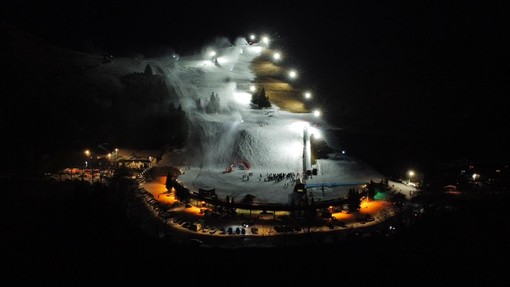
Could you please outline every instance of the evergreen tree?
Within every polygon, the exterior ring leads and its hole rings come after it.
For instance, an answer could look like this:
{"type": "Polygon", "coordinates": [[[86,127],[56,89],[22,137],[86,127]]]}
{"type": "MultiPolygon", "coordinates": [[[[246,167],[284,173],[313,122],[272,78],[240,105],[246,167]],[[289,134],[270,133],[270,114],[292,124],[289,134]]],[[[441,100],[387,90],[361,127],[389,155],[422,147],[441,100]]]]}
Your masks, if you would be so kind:
{"type": "Polygon", "coordinates": [[[216,112],[219,112],[220,110],[220,99],[218,93],[216,93],[215,100],[215,106],[216,112]]]}
{"type": "Polygon", "coordinates": [[[251,104],[258,107],[258,94],[259,93],[255,94],[256,93],[252,94],[251,100],[251,104]]]}
{"type": "Polygon", "coordinates": [[[175,188],[175,196],[177,199],[178,200],[183,203],[189,203],[191,199],[190,192],[185,188],[179,185],[177,185],[173,188],[175,188]]]}
{"type": "Polygon", "coordinates": [[[267,96],[264,88],[262,88],[259,93],[253,94],[252,96],[251,103],[257,107],[259,108],[270,107],[271,107],[271,104],[269,100],[269,97],[267,96]]]}
{"type": "Polygon", "coordinates": [[[198,111],[203,111],[203,108],[201,99],[196,99],[196,106],[198,111]]]}
{"type": "Polygon", "coordinates": [[[372,180],[370,180],[366,194],[368,198],[373,198],[375,196],[376,192],[376,183],[372,180]]]}
{"type": "Polygon", "coordinates": [[[153,72],[151,67],[148,63],[145,68],[144,74],[147,75],[152,76],[153,74],[153,72]]]}
{"type": "Polygon", "coordinates": [[[264,88],[262,88],[259,94],[259,108],[270,107],[271,107],[271,104],[269,100],[269,97],[267,96],[264,88]]]}
{"type": "Polygon", "coordinates": [[[214,92],[213,92],[210,97],[209,103],[208,104],[206,108],[206,113],[210,114],[212,113],[216,113],[218,112],[220,107],[219,98],[218,94],[215,95],[214,92]]]}
{"type": "Polygon", "coordinates": [[[168,171],[166,180],[165,184],[167,189],[170,190],[174,187],[174,180],[173,175],[169,172],[168,171]]]}
{"type": "Polygon", "coordinates": [[[359,210],[361,202],[361,197],[359,193],[354,188],[350,188],[348,194],[347,201],[348,199],[348,208],[349,212],[355,212],[358,210],[359,210]]]}
{"type": "Polygon", "coordinates": [[[255,196],[251,194],[247,194],[242,200],[241,203],[246,204],[253,204],[256,197],[257,196],[255,196]]]}

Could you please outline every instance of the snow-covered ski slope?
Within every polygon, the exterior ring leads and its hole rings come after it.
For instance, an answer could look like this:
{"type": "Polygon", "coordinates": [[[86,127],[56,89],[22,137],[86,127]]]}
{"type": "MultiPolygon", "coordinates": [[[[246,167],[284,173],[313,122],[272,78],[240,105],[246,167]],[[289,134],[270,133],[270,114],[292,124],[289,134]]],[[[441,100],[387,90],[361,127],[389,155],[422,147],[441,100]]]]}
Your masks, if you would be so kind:
{"type": "MultiPolygon", "coordinates": [[[[315,117],[312,113],[291,113],[283,110],[273,104],[272,108],[256,109],[250,105],[251,95],[250,86],[254,84],[256,76],[250,69],[250,63],[266,48],[255,45],[248,45],[245,39],[239,38],[231,45],[220,47],[207,47],[198,55],[182,57],[165,67],[169,84],[173,86],[191,123],[189,140],[184,151],[186,163],[183,167],[185,173],[178,178],[190,189],[207,188],[214,188],[220,197],[253,194],[259,202],[277,202],[286,203],[294,187],[290,179],[280,181],[270,180],[267,175],[285,173],[303,174],[303,130],[305,125],[309,125],[311,133],[324,137],[328,143],[328,124],[315,117]],[[209,102],[212,92],[220,98],[220,109],[213,113],[206,113],[205,108],[209,102]],[[233,168],[231,172],[225,172],[229,167],[233,168]],[[199,108],[198,100],[203,109],[199,108]]],[[[307,179],[306,183],[329,183],[323,196],[320,188],[316,195],[325,199],[344,196],[349,187],[340,185],[344,183],[357,183],[380,180],[384,177],[366,164],[355,159],[340,159],[333,156],[329,159],[321,159],[313,167],[318,169],[318,175],[307,179]]]]}

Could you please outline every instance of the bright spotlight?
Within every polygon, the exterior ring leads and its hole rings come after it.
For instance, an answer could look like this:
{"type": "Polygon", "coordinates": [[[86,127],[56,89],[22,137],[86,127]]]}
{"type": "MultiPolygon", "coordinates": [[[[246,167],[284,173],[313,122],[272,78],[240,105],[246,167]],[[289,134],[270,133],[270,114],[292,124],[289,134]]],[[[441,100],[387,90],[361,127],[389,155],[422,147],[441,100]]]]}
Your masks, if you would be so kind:
{"type": "Polygon", "coordinates": [[[250,35],[250,40],[255,40],[256,36],[253,34],[250,35]]]}
{"type": "Polygon", "coordinates": [[[289,73],[289,77],[293,79],[297,77],[297,72],[295,70],[291,70],[289,73]]]}
{"type": "Polygon", "coordinates": [[[213,57],[217,54],[216,53],[215,51],[211,51],[210,53],[209,51],[209,56],[212,57],[213,57]]]}
{"type": "Polygon", "coordinates": [[[310,126],[308,122],[298,121],[294,122],[293,122],[289,125],[289,129],[297,133],[302,134],[305,127],[309,127],[310,126]]]}
{"type": "Polygon", "coordinates": [[[249,105],[249,104],[251,101],[252,95],[246,92],[234,92],[234,100],[238,103],[244,105],[249,105]]]}
{"type": "Polygon", "coordinates": [[[256,90],[256,87],[253,85],[250,86],[250,91],[253,92],[257,91],[256,90]]]}
{"type": "Polygon", "coordinates": [[[281,54],[277,52],[275,53],[274,53],[273,57],[275,60],[279,60],[281,58],[281,54]]]}
{"type": "Polygon", "coordinates": [[[309,92],[305,92],[304,96],[306,99],[310,99],[311,97],[311,93],[309,92]]]}
{"type": "Polygon", "coordinates": [[[269,39],[267,36],[265,36],[262,38],[262,42],[267,45],[268,45],[270,40],[269,39]]]}
{"type": "Polygon", "coordinates": [[[318,110],[316,110],[315,109],[314,114],[315,117],[319,117],[321,114],[322,113],[318,110]]]}
{"type": "Polygon", "coordinates": [[[228,59],[225,57],[220,57],[216,58],[216,61],[220,64],[224,64],[228,62],[228,59]]]}

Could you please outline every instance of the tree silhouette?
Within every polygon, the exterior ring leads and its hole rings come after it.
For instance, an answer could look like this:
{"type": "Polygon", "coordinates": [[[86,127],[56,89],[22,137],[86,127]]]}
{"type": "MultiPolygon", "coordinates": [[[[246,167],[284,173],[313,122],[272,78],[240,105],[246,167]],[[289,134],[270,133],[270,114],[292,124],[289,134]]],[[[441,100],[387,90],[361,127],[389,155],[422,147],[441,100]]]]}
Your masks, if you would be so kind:
{"type": "Polygon", "coordinates": [[[167,189],[170,190],[174,187],[174,178],[172,173],[168,171],[166,180],[165,184],[167,189]]]}
{"type": "Polygon", "coordinates": [[[220,108],[220,100],[218,94],[214,94],[214,92],[213,92],[210,97],[210,99],[208,104],[206,107],[206,113],[210,114],[219,112],[220,108]]]}
{"type": "Polygon", "coordinates": [[[271,102],[270,104],[269,98],[266,94],[265,90],[262,86],[262,88],[259,93],[253,94],[252,96],[251,103],[259,108],[271,107],[271,102]]]}
{"type": "Polygon", "coordinates": [[[179,185],[177,185],[173,188],[175,188],[175,195],[176,199],[183,203],[189,203],[191,199],[189,190],[179,185]]]}
{"type": "Polygon", "coordinates": [[[145,68],[144,73],[146,75],[153,75],[153,72],[151,67],[148,63],[145,68]]]}
{"type": "Polygon", "coordinates": [[[203,111],[203,108],[201,99],[196,99],[195,102],[196,102],[196,106],[198,111],[203,111]]]}
{"type": "Polygon", "coordinates": [[[247,194],[242,200],[241,203],[246,204],[253,204],[255,198],[256,198],[255,196],[251,194],[247,194]]]}
{"type": "Polygon", "coordinates": [[[349,189],[347,200],[348,202],[348,208],[349,212],[355,212],[360,209],[361,199],[361,195],[356,189],[352,188],[349,189]]]}

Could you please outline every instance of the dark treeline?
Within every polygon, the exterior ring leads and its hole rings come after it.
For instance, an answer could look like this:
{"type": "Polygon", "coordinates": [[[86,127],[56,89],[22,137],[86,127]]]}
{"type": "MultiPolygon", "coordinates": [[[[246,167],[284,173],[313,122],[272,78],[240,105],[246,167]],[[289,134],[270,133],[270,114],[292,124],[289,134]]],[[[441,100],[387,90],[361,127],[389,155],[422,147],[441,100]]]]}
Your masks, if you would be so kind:
{"type": "Polygon", "coordinates": [[[3,140],[0,144],[1,155],[5,163],[0,169],[5,173],[26,172],[33,174],[54,169],[65,165],[64,155],[91,148],[105,142],[124,148],[147,149],[159,149],[168,145],[178,147],[183,145],[187,135],[187,120],[184,112],[179,105],[172,87],[168,87],[158,70],[148,64],[142,71],[118,76],[117,83],[102,82],[94,79],[94,69],[111,63],[114,59],[105,60],[99,56],[84,54],[51,46],[44,41],[7,26],[2,26],[2,36],[6,40],[3,45],[6,55],[1,65],[0,92],[4,100],[0,108],[0,128],[3,140]]]}

